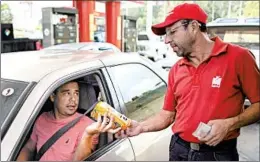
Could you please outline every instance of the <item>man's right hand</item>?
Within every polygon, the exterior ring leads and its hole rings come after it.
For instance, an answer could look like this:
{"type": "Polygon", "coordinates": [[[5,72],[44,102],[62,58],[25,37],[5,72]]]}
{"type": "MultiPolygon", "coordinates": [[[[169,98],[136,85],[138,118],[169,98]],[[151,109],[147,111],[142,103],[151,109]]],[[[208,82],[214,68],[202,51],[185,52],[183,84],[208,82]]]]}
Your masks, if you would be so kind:
{"type": "Polygon", "coordinates": [[[132,119],[131,124],[126,130],[122,130],[115,134],[115,137],[118,138],[122,138],[136,136],[143,132],[143,128],[141,124],[138,122],[134,120],[133,121],[132,119]]]}
{"type": "Polygon", "coordinates": [[[125,130],[126,131],[122,130],[114,135],[116,138],[120,138],[136,136],[142,133],[146,132],[150,132],[159,131],[166,128],[171,125],[174,121],[176,113],[176,111],[170,111],[164,110],[162,109],[158,114],[144,121],[140,122],[138,122],[134,120],[132,120],[130,127],[129,127],[125,130]]]}

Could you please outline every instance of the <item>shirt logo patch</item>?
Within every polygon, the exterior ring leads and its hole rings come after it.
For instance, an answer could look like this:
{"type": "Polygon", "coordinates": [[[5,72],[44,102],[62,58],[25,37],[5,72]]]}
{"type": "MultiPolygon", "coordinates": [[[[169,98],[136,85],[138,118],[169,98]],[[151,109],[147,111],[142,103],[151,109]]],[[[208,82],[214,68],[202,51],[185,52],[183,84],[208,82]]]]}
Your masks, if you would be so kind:
{"type": "Polygon", "coordinates": [[[215,88],[219,88],[221,83],[222,78],[219,76],[217,76],[213,78],[212,81],[212,87],[215,88]]]}
{"type": "Polygon", "coordinates": [[[67,139],[65,143],[67,143],[65,144],[69,143],[70,139],[67,139]]]}

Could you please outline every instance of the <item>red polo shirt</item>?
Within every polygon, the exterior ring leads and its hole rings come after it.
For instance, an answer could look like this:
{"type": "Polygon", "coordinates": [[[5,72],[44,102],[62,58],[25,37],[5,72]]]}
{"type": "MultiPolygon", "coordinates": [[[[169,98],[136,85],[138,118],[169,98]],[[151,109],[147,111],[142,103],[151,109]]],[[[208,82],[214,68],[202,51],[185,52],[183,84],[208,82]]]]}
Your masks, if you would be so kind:
{"type": "MultiPolygon", "coordinates": [[[[200,122],[206,123],[210,120],[230,118],[239,115],[243,110],[243,104],[246,96],[252,104],[260,101],[260,72],[253,56],[247,49],[231,44],[225,43],[219,38],[217,37],[211,40],[215,41],[214,47],[209,58],[203,62],[196,68],[190,64],[187,60],[183,58],[176,63],[169,72],[168,85],[163,110],[176,111],[175,123],[172,128],[174,133],[179,133],[180,137],[189,142],[200,142],[197,138],[192,135],[200,122]]],[[[239,130],[230,132],[225,139],[229,139],[237,137],[239,134],[239,130]]]]}

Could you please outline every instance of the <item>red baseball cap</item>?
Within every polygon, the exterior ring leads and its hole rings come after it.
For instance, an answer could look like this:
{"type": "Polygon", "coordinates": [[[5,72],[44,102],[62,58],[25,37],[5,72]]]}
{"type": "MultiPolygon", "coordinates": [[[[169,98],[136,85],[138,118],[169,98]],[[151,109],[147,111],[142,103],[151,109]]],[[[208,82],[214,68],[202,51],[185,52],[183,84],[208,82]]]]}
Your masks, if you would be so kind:
{"type": "Polygon", "coordinates": [[[206,24],[207,19],[207,15],[205,11],[198,5],[195,3],[184,3],[177,6],[171,11],[170,11],[168,16],[166,17],[164,22],[154,25],[151,28],[154,34],[158,35],[162,35],[166,34],[165,28],[168,26],[169,26],[180,20],[185,19],[190,19],[199,21],[206,24]]]}

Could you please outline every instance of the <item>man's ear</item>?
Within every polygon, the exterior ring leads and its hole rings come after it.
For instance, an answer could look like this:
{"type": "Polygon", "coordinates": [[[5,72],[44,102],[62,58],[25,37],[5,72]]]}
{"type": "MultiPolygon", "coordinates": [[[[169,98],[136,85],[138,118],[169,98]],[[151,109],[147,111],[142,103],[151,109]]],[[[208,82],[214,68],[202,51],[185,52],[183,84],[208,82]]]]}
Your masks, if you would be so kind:
{"type": "Polygon", "coordinates": [[[53,92],[50,96],[50,99],[53,103],[54,101],[56,96],[53,92]]]}
{"type": "Polygon", "coordinates": [[[195,20],[191,22],[191,26],[193,31],[195,30],[199,30],[200,24],[199,25],[198,21],[195,20]]]}

